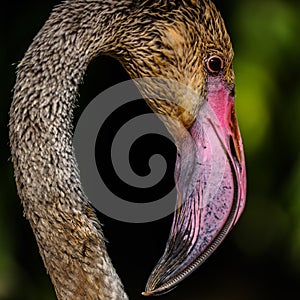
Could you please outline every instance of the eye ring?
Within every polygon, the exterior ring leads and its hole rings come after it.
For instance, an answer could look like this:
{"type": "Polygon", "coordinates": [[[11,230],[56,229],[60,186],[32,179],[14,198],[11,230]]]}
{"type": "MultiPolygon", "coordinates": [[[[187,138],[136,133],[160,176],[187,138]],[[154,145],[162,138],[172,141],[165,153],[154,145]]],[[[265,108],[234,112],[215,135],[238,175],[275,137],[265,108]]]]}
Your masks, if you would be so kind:
{"type": "Polygon", "coordinates": [[[207,61],[206,65],[207,69],[211,74],[216,75],[222,70],[223,70],[224,66],[224,62],[223,60],[220,56],[214,55],[215,56],[211,56],[207,61]]]}

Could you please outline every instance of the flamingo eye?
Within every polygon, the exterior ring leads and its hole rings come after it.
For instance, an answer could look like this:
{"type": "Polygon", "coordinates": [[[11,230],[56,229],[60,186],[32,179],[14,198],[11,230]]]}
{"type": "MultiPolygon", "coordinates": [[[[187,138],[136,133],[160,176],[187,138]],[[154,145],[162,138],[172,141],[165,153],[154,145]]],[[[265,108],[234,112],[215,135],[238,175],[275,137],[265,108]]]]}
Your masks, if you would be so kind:
{"type": "Polygon", "coordinates": [[[223,59],[218,56],[215,55],[215,56],[210,57],[207,62],[207,68],[210,73],[214,75],[216,75],[223,69],[224,65],[223,59]]]}

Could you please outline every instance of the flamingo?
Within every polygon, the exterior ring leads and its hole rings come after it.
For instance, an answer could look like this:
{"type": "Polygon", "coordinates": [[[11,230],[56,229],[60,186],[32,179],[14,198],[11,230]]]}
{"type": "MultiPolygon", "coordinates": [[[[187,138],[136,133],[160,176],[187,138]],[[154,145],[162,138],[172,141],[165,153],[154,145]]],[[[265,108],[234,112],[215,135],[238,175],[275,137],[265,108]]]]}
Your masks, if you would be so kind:
{"type": "Polygon", "coordinates": [[[147,98],[146,90],[157,88],[152,82],[143,87],[138,85],[148,104],[162,119],[174,138],[178,151],[175,172],[175,180],[178,193],[173,223],[164,254],[151,274],[143,295],[158,295],[168,292],[203,263],[224,239],[239,218],[245,206],[246,182],[245,162],[242,142],[234,108],[234,74],[232,66],[233,52],[231,43],[221,16],[213,3],[209,0],[66,0],[54,8],[49,18],[34,39],[18,67],[9,124],[10,142],[15,177],[18,193],[24,208],[24,213],[30,224],[36,239],[41,257],[53,284],[58,299],[129,299],[107,253],[102,229],[94,210],[83,190],[72,143],[72,117],[78,88],[90,62],[99,55],[108,55],[117,59],[132,78],[163,78],[174,81],[193,91],[183,95],[176,85],[164,91],[171,101],[162,101],[158,98],[147,98]]]}

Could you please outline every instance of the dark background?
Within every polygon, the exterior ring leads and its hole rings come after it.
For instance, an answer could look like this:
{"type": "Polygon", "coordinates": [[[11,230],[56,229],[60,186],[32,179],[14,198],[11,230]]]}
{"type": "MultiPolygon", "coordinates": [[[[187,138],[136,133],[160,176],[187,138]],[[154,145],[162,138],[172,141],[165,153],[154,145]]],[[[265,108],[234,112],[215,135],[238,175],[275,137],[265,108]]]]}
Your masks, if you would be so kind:
{"type": "MultiPolygon", "coordinates": [[[[299,299],[300,259],[300,111],[299,59],[300,5],[298,1],[278,0],[269,1],[247,0],[214,1],[223,15],[235,49],[235,69],[237,80],[236,107],[245,147],[248,175],[248,200],[246,209],[239,223],[221,246],[204,265],[172,292],[160,299],[246,300],[251,299],[299,299]]],[[[12,165],[9,160],[8,133],[7,127],[9,107],[12,97],[16,65],[47,18],[53,6],[61,1],[22,1],[2,1],[1,15],[0,80],[1,147],[0,158],[0,299],[55,299],[52,286],[44,268],[28,222],[23,218],[21,205],[17,195],[13,175],[12,165]]],[[[117,270],[131,299],[140,299],[148,275],[162,253],[171,223],[171,217],[150,224],[125,224],[100,215],[106,237],[109,242],[108,249],[117,270]]],[[[112,85],[128,78],[118,63],[108,58],[98,58],[89,67],[84,84],[80,89],[80,108],[75,112],[78,117],[82,110],[99,92],[112,85]]]]}

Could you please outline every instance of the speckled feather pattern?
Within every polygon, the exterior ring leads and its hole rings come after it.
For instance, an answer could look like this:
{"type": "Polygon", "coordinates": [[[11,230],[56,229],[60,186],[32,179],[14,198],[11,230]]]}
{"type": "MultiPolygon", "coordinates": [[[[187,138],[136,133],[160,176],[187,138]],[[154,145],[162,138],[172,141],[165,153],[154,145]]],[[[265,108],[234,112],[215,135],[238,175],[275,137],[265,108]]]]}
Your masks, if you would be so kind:
{"type": "MultiPolygon", "coordinates": [[[[221,17],[211,2],[207,0],[168,1],[104,0],[68,0],[55,7],[49,18],[32,43],[18,67],[13,101],[10,111],[10,142],[18,192],[24,208],[24,214],[30,223],[37,241],[42,258],[53,283],[58,299],[127,299],[122,284],[113,267],[106,251],[105,243],[100,224],[81,186],[79,173],[72,144],[72,113],[77,95],[77,91],[89,63],[92,59],[100,55],[109,55],[117,58],[132,77],[157,76],[176,80],[190,87],[201,95],[205,94],[206,73],[204,65],[205,59],[212,54],[217,54],[223,57],[227,66],[226,80],[230,83],[234,81],[231,66],[233,55],[230,42],[221,17]]],[[[149,104],[155,111],[175,113],[187,127],[193,122],[194,116],[171,110],[160,102],[151,100],[149,104]]],[[[195,113],[201,104],[199,99],[193,103],[180,103],[186,99],[178,97],[177,102],[191,108],[195,113]]]]}

